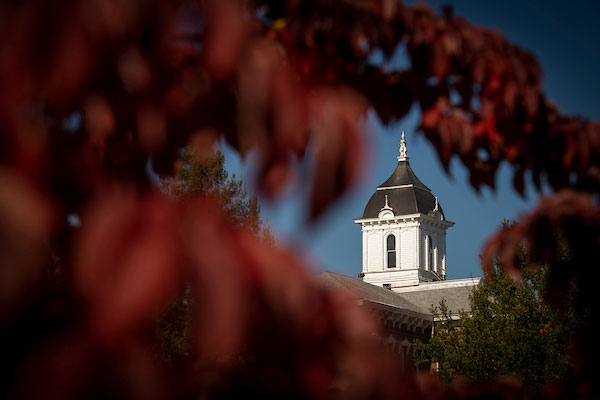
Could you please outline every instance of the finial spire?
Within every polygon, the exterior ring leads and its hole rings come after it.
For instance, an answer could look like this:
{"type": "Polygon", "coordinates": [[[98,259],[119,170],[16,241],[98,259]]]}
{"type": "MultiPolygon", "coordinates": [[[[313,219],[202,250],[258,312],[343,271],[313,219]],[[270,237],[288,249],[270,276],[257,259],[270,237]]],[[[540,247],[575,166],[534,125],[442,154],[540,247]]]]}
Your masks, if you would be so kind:
{"type": "Polygon", "coordinates": [[[400,150],[399,148],[400,155],[401,156],[397,157],[398,161],[404,161],[408,160],[406,143],[404,131],[403,129],[400,144],[400,150]]]}
{"type": "Polygon", "coordinates": [[[389,206],[388,199],[388,195],[385,195],[385,203],[384,207],[380,210],[382,211],[387,210],[393,211],[393,209],[389,206]]]}

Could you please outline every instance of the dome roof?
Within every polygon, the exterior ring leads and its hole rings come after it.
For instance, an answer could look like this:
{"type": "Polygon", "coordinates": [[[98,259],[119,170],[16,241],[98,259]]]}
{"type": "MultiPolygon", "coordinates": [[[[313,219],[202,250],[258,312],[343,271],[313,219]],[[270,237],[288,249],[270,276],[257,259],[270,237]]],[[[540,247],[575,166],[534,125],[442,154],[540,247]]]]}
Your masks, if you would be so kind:
{"type": "Polygon", "coordinates": [[[383,207],[387,204],[392,209],[394,216],[420,213],[432,215],[439,211],[443,220],[445,218],[441,205],[437,204],[437,211],[436,208],[436,199],[429,188],[422,183],[417,177],[410,166],[408,161],[408,157],[399,157],[399,161],[394,172],[383,184],[379,186],[366,205],[362,218],[378,218],[383,207]]]}

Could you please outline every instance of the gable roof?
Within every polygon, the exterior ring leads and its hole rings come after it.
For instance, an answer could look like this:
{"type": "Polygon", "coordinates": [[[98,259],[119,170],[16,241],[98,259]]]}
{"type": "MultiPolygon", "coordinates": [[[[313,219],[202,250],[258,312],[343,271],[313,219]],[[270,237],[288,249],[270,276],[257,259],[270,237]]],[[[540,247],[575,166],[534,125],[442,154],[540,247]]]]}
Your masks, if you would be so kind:
{"type": "Polygon", "coordinates": [[[354,278],[343,275],[330,272],[324,272],[315,276],[316,281],[324,287],[344,291],[353,297],[370,302],[388,306],[430,316],[431,314],[430,310],[421,307],[413,303],[402,296],[382,287],[370,284],[354,278]]]}
{"type": "Polygon", "coordinates": [[[330,272],[324,272],[315,276],[315,280],[323,287],[344,291],[351,296],[357,299],[373,303],[420,314],[424,317],[429,318],[433,317],[431,311],[433,306],[438,306],[443,298],[453,318],[458,317],[459,311],[470,312],[469,294],[478,283],[480,278],[473,278],[425,283],[415,286],[394,289],[402,292],[394,292],[388,289],[378,286],[347,276],[330,272]]]}
{"type": "Polygon", "coordinates": [[[403,289],[399,287],[400,292],[398,294],[412,303],[415,304],[431,313],[432,306],[438,307],[442,299],[444,299],[449,310],[453,316],[458,316],[459,311],[464,311],[468,313],[470,310],[470,304],[469,297],[472,290],[479,282],[478,278],[466,279],[443,281],[427,283],[421,283],[417,289],[409,288],[403,289]]]}

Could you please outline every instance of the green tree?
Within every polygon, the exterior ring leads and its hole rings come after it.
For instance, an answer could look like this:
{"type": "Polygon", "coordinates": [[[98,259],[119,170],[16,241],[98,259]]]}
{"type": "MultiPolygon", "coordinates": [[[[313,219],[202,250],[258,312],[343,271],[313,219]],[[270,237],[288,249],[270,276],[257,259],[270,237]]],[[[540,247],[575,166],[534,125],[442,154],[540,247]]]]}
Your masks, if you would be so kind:
{"type": "Polygon", "coordinates": [[[192,150],[185,148],[182,157],[183,165],[174,178],[166,178],[161,181],[161,188],[174,197],[183,199],[201,195],[208,195],[218,200],[225,211],[231,218],[236,225],[245,227],[257,232],[261,230],[260,207],[256,196],[247,192],[241,179],[237,179],[235,174],[229,175],[224,166],[224,154],[218,150],[212,158],[204,159],[196,156],[192,150]]]}
{"type": "Polygon", "coordinates": [[[486,381],[498,376],[515,376],[531,387],[538,388],[546,383],[563,379],[568,372],[568,362],[567,345],[575,320],[572,312],[567,311],[560,315],[554,310],[548,300],[548,267],[531,268],[528,264],[528,253],[522,248],[518,260],[525,265],[523,279],[519,282],[514,282],[504,273],[500,264],[496,264],[491,272],[484,277],[470,295],[470,312],[461,312],[459,321],[453,321],[445,302],[433,308],[434,317],[438,320],[434,335],[428,344],[418,344],[421,352],[419,362],[437,363],[438,371],[443,380],[447,382],[460,375],[476,381],[486,381]]]}
{"type": "Polygon", "coordinates": [[[159,356],[170,368],[178,368],[185,365],[189,358],[192,348],[192,305],[193,299],[187,288],[180,297],[170,303],[166,306],[157,322],[155,329],[158,346],[159,356]]]}
{"type": "MultiPolygon", "coordinates": [[[[185,148],[182,157],[183,164],[175,178],[166,178],[161,181],[161,188],[171,196],[182,200],[201,195],[205,195],[215,198],[237,226],[247,228],[255,232],[268,242],[273,244],[273,237],[269,226],[263,225],[260,219],[260,206],[256,196],[247,192],[241,179],[237,179],[235,174],[229,175],[224,166],[224,154],[218,150],[212,158],[198,158],[191,149],[185,148]]],[[[185,364],[189,358],[192,348],[192,311],[194,300],[188,285],[180,296],[166,306],[156,325],[156,334],[158,339],[160,356],[170,367],[177,368],[185,364]]]]}

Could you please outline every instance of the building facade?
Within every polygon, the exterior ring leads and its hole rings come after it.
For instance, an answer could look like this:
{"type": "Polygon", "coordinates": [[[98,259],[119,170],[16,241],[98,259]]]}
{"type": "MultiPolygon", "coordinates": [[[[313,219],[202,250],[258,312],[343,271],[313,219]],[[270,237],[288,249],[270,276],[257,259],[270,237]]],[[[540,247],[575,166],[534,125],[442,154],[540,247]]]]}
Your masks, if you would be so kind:
{"type": "Polygon", "coordinates": [[[447,271],[446,242],[446,231],[455,224],[447,220],[439,202],[430,189],[420,181],[410,166],[403,132],[397,166],[391,176],[378,187],[367,203],[362,217],[354,220],[362,229],[362,277],[365,282],[395,290],[402,287],[417,285],[421,282],[442,281],[446,279],[447,271]]]}
{"type": "Polygon", "coordinates": [[[328,288],[345,291],[365,306],[376,312],[382,324],[382,343],[398,354],[405,369],[415,368],[414,364],[415,348],[413,344],[416,339],[426,343],[431,336],[435,322],[431,310],[444,299],[454,319],[458,320],[460,310],[469,312],[469,295],[474,286],[479,283],[479,278],[447,280],[446,231],[455,224],[447,220],[439,201],[428,187],[420,181],[410,166],[405,137],[403,132],[396,168],[388,179],[378,187],[367,203],[362,216],[353,221],[361,226],[362,236],[362,270],[359,274],[360,280],[343,275],[326,272],[317,276],[318,283],[328,288]]]}

